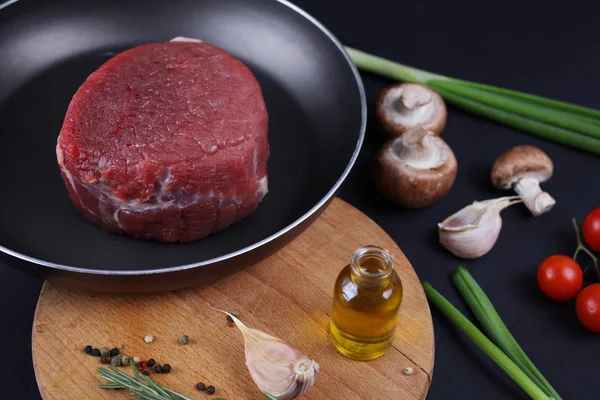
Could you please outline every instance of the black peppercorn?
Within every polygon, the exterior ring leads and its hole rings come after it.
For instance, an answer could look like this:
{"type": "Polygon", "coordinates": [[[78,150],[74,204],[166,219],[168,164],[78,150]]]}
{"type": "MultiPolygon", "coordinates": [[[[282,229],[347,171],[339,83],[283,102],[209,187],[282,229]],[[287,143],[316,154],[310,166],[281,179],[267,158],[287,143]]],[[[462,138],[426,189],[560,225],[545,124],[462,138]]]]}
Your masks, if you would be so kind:
{"type": "Polygon", "coordinates": [[[120,354],[120,352],[118,348],[114,348],[110,350],[110,356],[112,357],[116,356],[120,354]]]}
{"type": "Polygon", "coordinates": [[[162,369],[161,365],[156,365],[155,368],[155,372],[157,373],[161,373],[163,372],[162,369]]]}
{"type": "Polygon", "coordinates": [[[101,353],[99,349],[95,348],[94,348],[91,353],[92,356],[96,356],[97,357],[101,356],[101,353]]]}
{"type": "Polygon", "coordinates": [[[92,353],[93,349],[94,348],[90,345],[88,345],[84,348],[84,352],[89,355],[92,353]]]}
{"type": "Polygon", "coordinates": [[[200,391],[204,391],[206,388],[205,384],[202,382],[200,382],[196,384],[196,389],[200,391]]]}
{"type": "Polygon", "coordinates": [[[216,390],[214,386],[212,385],[211,385],[206,388],[207,393],[211,395],[215,393],[216,390]]]}
{"type": "Polygon", "coordinates": [[[150,376],[150,372],[146,370],[141,373],[146,376],[150,376]]]}
{"type": "Polygon", "coordinates": [[[109,362],[108,358],[106,356],[102,356],[100,360],[102,364],[108,364],[109,362]]]}
{"type": "Polygon", "coordinates": [[[147,361],[147,366],[152,367],[156,364],[156,363],[155,359],[152,358],[147,361]]]}
{"type": "Polygon", "coordinates": [[[167,373],[171,372],[171,368],[170,364],[164,364],[162,367],[162,371],[163,373],[167,373]]]}

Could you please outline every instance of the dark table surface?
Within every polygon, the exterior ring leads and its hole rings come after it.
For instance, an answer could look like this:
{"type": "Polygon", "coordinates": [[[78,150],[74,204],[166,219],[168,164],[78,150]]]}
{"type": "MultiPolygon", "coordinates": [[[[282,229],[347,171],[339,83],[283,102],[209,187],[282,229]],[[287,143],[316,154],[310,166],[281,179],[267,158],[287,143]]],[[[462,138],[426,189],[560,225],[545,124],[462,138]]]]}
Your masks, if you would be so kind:
{"type": "MultiPolygon", "coordinates": [[[[375,220],[394,238],[410,260],[421,278],[429,281],[454,303],[466,311],[463,303],[449,280],[450,273],[461,263],[467,266],[486,291],[511,331],[536,364],[565,399],[597,399],[597,379],[600,369],[600,337],[585,330],[576,319],[573,302],[557,304],[545,299],[536,286],[535,273],[539,261],[552,254],[571,254],[576,244],[569,219],[576,217],[580,222],[587,212],[600,205],[599,158],[554,144],[455,110],[451,108],[444,137],[456,154],[459,164],[458,180],[448,195],[433,207],[422,210],[404,210],[389,205],[376,193],[370,179],[370,167],[374,153],[383,140],[371,118],[364,147],[357,163],[340,196],[375,220]],[[555,162],[555,176],[543,187],[557,199],[557,206],[548,214],[534,220],[524,207],[514,207],[503,212],[504,226],[496,247],[483,259],[462,262],[440,248],[437,242],[435,224],[470,202],[505,195],[491,186],[489,175],[491,163],[505,149],[520,144],[540,146],[555,162]]],[[[297,0],[297,4],[325,24],[343,43],[414,66],[456,77],[493,84],[599,108],[600,62],[598,43],[600,32],[595,10],[572,2],[468,1],[422,0],[418,1],[352,0],[345,1],[297,0]]],[[[433,383],[427,399],[514,399],[527,397],[501,371],[440,315],[434,311],[436,354],[433,383]]],[[[9,267],[5,259],[0,264],[0,342],[3,348],[3,399],[39,399],[31,359],[31,332],[33,313],[42,282],[9,267]]],[[[370,112],[378,92],[391,82],[371,76],[364,76],[370,112]]],[[[592,282],[595,276],[588,274],[586,281],[592,282]]]]}

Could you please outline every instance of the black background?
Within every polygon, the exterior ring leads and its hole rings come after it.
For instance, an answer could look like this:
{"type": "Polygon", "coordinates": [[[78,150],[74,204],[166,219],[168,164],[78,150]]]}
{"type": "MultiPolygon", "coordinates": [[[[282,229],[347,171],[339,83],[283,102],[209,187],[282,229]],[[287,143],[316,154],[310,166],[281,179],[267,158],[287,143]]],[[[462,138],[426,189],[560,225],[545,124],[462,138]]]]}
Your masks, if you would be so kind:
{"type": "MultiPolygon", "coordinates": [[[[564,399],[597,399],[597,378],[600,373],[600,338],[581,327],[575,315],[573,302],[557,304],[543,298],[535,284],[535,271],[540,261],[551,254],[570,254],[574,249],[575,241],[570,222],[572,216],[581,221],[587,212],[600,205],[599,159],[595,156],[557,145],[452,109],[443,136],[456,153],[459,164],[457,181],[448,195],[432,208],[421,210],[405,210],[390,206],[375,192],[370,179],[370,167],[374,153],[383,141],[371,117],[362,153],[340,196],[375,220],[397,241],[423,280],[427,280],[462,310],[466,310],[449,279],[450,273],[461,263],[468,267],[487,293],[518,341],[564,399]],[[503,150],[518,144],[533,144],[545,150],[555,162],[555,176],[543,187],[557,199],[557,206],[547,214],[535,220],[524,207],[514,207],[503,212],[504,226],[496,247],[480,260],[464,262],[444,251],[437,243],[435,224],[470,202],[505,195],[492,186],[489,180],[490,165],[503,150]]],[[[599,108],[600,67],[599,46],[600,30],[594,9],[574,2],[472,1],[429,0],[416,2],[375,0],[361,1],[297,0],[297,4],[321,21],[345,44],[411,65],[451,76],[497,85],[599,108]]],[[[434,312],[436,355],[433,383],[428,399],[510,399],[527,398],[520,389],[440,315],[434,312]]],[[[41,282],[0,263],[0,343],[2,347],[3,383],[1,398],[22,399],[39,399],[32,366],[30,345],[32,318],[41,282]]],[[[391,82],[371,76],[364,76],[370,115],[378,92],[391,82]]],[[[587,274],[587,282],[594,281],[594,275],[587,274]]]]}

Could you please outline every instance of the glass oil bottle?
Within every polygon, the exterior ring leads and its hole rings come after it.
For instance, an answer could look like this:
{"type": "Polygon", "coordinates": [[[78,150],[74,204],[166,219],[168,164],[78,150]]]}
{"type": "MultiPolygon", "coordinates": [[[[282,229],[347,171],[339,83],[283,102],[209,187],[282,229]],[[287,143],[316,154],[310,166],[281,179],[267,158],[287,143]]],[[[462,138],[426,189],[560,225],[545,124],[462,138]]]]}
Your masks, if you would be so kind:
{"type": "Polygon", "coordinates": [[[338,351],[350,358],[358,360],[371,360],[382,356],[392,345],[398,320],[398,311],[402,301],[403,293],[402,285],[399,277],[394,270],[394,261],[392,256],[386,249],[376,246],[366,246],[356,250],[351,258],[351,262],[339,274],[334,287],[333,306],[330,325],[331,339],[338,351]]]}

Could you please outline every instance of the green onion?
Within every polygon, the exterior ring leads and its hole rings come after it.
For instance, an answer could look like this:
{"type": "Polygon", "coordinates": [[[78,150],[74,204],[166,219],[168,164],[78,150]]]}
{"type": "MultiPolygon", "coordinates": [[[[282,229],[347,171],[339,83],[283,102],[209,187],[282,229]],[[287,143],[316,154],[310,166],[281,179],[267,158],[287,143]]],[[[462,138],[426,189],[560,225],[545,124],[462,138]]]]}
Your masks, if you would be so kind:
{"type": "Polygon", "coordinates": [[[550,397],[559,400],[562,398],[530,360],[509,331],[496,311],[491,302],[482,289],[468,271],[460,265],[452,277],[454,283],[479,322],[487,336],[541,389],[550,397]]]}
{"type": "Polygon", "coordinates": [[[345,48],[358,68],[393,79],[423,84],[438,92],[447,102],[465,110],[552,141],[594,153],[600,154],[600,111],[525,93],[452,78],[407,66],[351,48],[345,48]]]}
{"type": "Polygon", "coordinates": [[[449,302],[427,282],[423,282],[423,287],[426,295],[431,304],[432,304],[464,333],[487,355],[502,369],[534,400],[549,400],[550,398],[535,382],[531,380],[527,374],[493,343],[474,325],[458,310],[449,302]]]}

